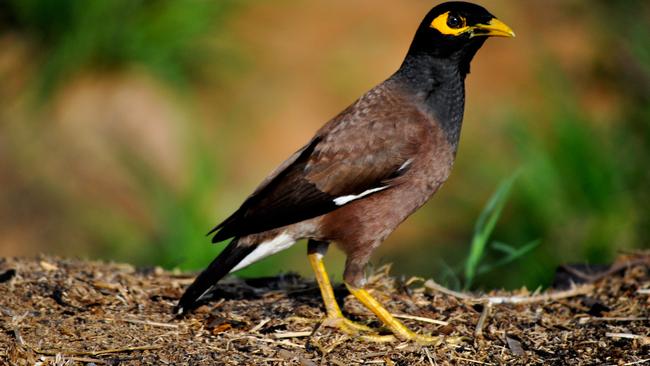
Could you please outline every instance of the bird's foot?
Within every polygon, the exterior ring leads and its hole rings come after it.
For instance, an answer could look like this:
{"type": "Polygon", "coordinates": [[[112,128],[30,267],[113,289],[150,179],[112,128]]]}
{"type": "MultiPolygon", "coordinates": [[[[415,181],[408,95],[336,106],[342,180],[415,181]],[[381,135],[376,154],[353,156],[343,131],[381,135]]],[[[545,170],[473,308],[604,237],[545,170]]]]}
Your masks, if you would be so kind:
{"type": "Polygon", "coordinates": [[[385,322],[385,326],[393,333],[395,339],[401,341],[414,342],[423,345],[437,345],[441,344],[443,339],[442,337],[425,335],[419,334],[413,331],[400,322],[389,313],[387,318],[381,319],[385,322]]]}
{"type": "Polygon", "coordinates": [[[443,338],[441,337],[418,334],[414,332],[407,328],[404,328],[403,331],[395,334],[395,338],[404,341],[408,341],[417,343],[421,345],[438,345],[443,342],[443,338]]]}
{"type": "MultiPolygon", "coordinates": [[[[458,344],[463,340],[458,337],[441,337],[422,335],[416,333],[411,330],[402,323],[369,294],[367,290],[360,288],[356,288],[348,285],[348,289],[351,293],[356,298],[379,318],[387,329],[391,331],[393,335],[388,337],[382,336],[382,342],[387,341],[391,336],[393,340],[410,341],[423,345],[438,345],[442,343],[452,344],[458,344]]],[[[373,342],[373,338],[367,339],[373,342]]]]}
{"type": "Polygon", "coordinates": [[[377,330],[367,326],[348,319],[341,315],[342,316],[329,316],[323,321],[322,325],[333,328],[352,337],[357,337],[363,340],[376,343],[386,343],[393,342],[397,339],[392,335],[382,335],[377,332],[377,330]]]}
{"type": "Polygon", "coordinates": [[[329,316],[324,320],[323,325],[329,327],[336,328],[342,331],[347,334],[353,335],[357,335],[361,333],[366,333],[375,332],[373,329],[363,324],[358,323],[353,321],[346,318],[342,315],[332,315],[334,316],[329,316]]]}
{"type": "Polygon", "coordinates": [[[358,323],[342,316],[329,316],[323,321],[322,325],[336,329],[346,334],[354,337],[358,337],[363,340],[376,343],[387,343],[401,341],[411,341],[423,345],[436,345],[441,343],[444,338],[422,335],[418,334],[405,327],[397,334],[380,334],[378,329],[374,329],[363,324],[358,323]]]}
{"type": "Polygon", "coordinates": [[[467,340],[462,337],[436,336],[424,335],[416,333],[404,326],[399,328],[394,334],[380,334],[379,330],[386,331],[394,331],[388,327],[379,329],[375,329],[365,325],[337,315],[338,316],[327,316],[321,324],[324,326],[333,328],[345,334],[368,342],[377,343],[408,342],[413,342],[423,346],[428,346],[432,345],[437,346],[443,344],[452,345],[457,345],[467,340]]]}
{"type": "Polygon", "coordinates": [[[467,339],[463,337],[449,337],[431,336],[419,334],[412,332],[407,336],[402,334],[398,337],[393,335],[381,336],[380,340],[375,339],[375,337],[371,336],[363,336],[362,339],[375,342],[387,342],[400,341],[413,342],[418,344],[422,346],[438,346],[442,344],[446,344],[452,346],[458,345],[467,339]]]}

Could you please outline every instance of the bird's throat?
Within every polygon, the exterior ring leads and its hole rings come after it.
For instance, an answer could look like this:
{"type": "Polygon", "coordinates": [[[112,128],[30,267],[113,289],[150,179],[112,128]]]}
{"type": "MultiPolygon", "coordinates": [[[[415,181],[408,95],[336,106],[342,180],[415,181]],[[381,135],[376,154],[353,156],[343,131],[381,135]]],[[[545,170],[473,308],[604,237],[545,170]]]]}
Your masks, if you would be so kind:
{"type": "Polygon", "coordinates": [[[458,145],[464,112],[465,94],[464,82],[466,74],[461,66],[460,60],[455,58],[439,58],[429,55],[420,54],[418,55],[408,55],[395,77],[414,97],[417,103],[421,103],[423,108],[439,123],[449,142],[456,151],[458,145]]]}

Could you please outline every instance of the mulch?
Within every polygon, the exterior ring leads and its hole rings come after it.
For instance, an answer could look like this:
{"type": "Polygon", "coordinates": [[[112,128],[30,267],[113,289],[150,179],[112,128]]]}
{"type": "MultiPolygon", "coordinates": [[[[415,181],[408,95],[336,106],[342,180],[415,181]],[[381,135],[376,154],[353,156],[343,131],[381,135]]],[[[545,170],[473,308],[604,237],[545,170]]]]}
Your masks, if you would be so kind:
{"type": "MultiPolygon", "coordinates": [[[[192,279],[192,275],[165,271],[159,268],[136,268],[127,264],[96,262],[49,257],[0,259],[0,364],[16,365],[442,365],[650,365],[650,252],[624,255],[610,267],[595,270],[580,266],[563,266],[557,285],[565,288],[533,292],[523,289],[514,292],[496,291],[480,295],[449,291],[430,280],[394,278],[389,275],[389,266],[382,267],[371,276],[369,286],[373,293],[392,313],[401,315],[405,324],[417,332],[442,336],[440,344],[423,346],[411,342],[371,343],[341,333],[322,324],[323,308],[318,289],[313,280],[290,274],[275,277],[244,280],[231,277],[222,282],[208,300],[188,316],[178,318],[171,314],[174,305],[192,279]]],[[[374,327],[381,326],[340,284],[335,291],[347,317],[374,327]]]]}

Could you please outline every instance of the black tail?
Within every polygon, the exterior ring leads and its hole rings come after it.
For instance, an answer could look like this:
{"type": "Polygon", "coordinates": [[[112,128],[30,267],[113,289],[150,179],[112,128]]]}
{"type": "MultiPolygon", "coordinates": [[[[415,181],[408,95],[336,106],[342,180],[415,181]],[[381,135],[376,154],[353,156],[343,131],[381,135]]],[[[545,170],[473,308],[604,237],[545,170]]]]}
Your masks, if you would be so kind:
{"type": "Polygon", "coordinates": [[[238,238],[234,238],[227,246],[195,280],[185,291],[173,312],[180,315],[188,312],[193,309],[197,300],[209,290],[211,286],[215,284],[242,260],[255,249],[255,245],[248,245],[242,246],[238,245],[238,238]]]}

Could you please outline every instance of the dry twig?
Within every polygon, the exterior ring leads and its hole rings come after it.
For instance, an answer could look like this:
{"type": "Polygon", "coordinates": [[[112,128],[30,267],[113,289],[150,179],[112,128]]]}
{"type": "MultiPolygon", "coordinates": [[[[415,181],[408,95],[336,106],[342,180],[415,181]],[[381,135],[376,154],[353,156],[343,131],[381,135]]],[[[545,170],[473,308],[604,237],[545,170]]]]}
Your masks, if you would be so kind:
{"type": "Polygon", "coordinates": [[[312,335],[312,331],[301,331],[299,332],[291,332],[277,333],[273,334],[273,337],[277,339],[294,338],[307,337],[311,335],[312,335]]]}
{"type": "Polygon", "coordinates": [[[429,351],[428,347],[424,347],[424,351],[426,356],[428,360],[430,365],[432,366],[436,366],[437,364],[433,359],[429,351]]]}
{"type": "Polygon", "coordinates": [[[551,301],[589,294],[594,291],[594,286],[590,284],[577,286],[569,290],[554,292],[532,296],[503,296],[481,297],[476,297],[463,293],[448,289],[436,283],[432,280],[427,280],[424,285],[426,288],[444,293],[469,302],[476,303],[488,303],[493,305],[502,304],[527,304],[541,302],[551,301]]]}
{"type": "Polygon", "coordinates": [[[423,322],[440,325],[445,326],[449,324],[448,322],[425,317],[408,315],[406,314],[392,314],[395,318],[413,320],[423,322]]]}
{"type": "Polygon", "coordinates": [[[428,279],[423,285],[428,289],[439,292],[464,300],[474,300],[474,297],[467,294],[452,290],[440,285],[431,279],[428,279]]]}
{"type": "Polygon", "coordinates": [[[583,317],[579,319],[579,323],[583,324],[589,322],[625,322],[646,321],[650,321],[650,317],[583,317]]]}
{"type": "Polygon", "coordinates": [[[580,285],[568,290],[555,292],[533,296],[521,296],[499,297],[488,297],[484,299],[491,304],[528,304],[542,302],[554,301],[588,294],[593,292],[594,286],[590,284],[585,285],[580,285]]]}
{"type": "Polygon", "coordinates": [[[488,302],[488,303],[484,304],[483,309],[483,310],[475,328],[475,330],[474,334],[476,338],[482,338],[483,334],[483,329],[488,318],[490,314],[492,304],[488,302]]]}
{"type": "Polygon", "coordinates": [[[124,318],[107,318],[104,320],[111,321],[118,321],[136,324],[139,324],[165,328],[178,329],[179,327],[178,325],[174,324],[164,323],[145,320],[134,319],[124,318]]]}
{"type": "Polygon", "coordinates": [[[650,336],[639,335],[635,334],[625,333],[612,333],[608,332],[604,335],[607,337],[616,338],[622,338],[638,340],[644,345],[650,345],[650,336]]]}

